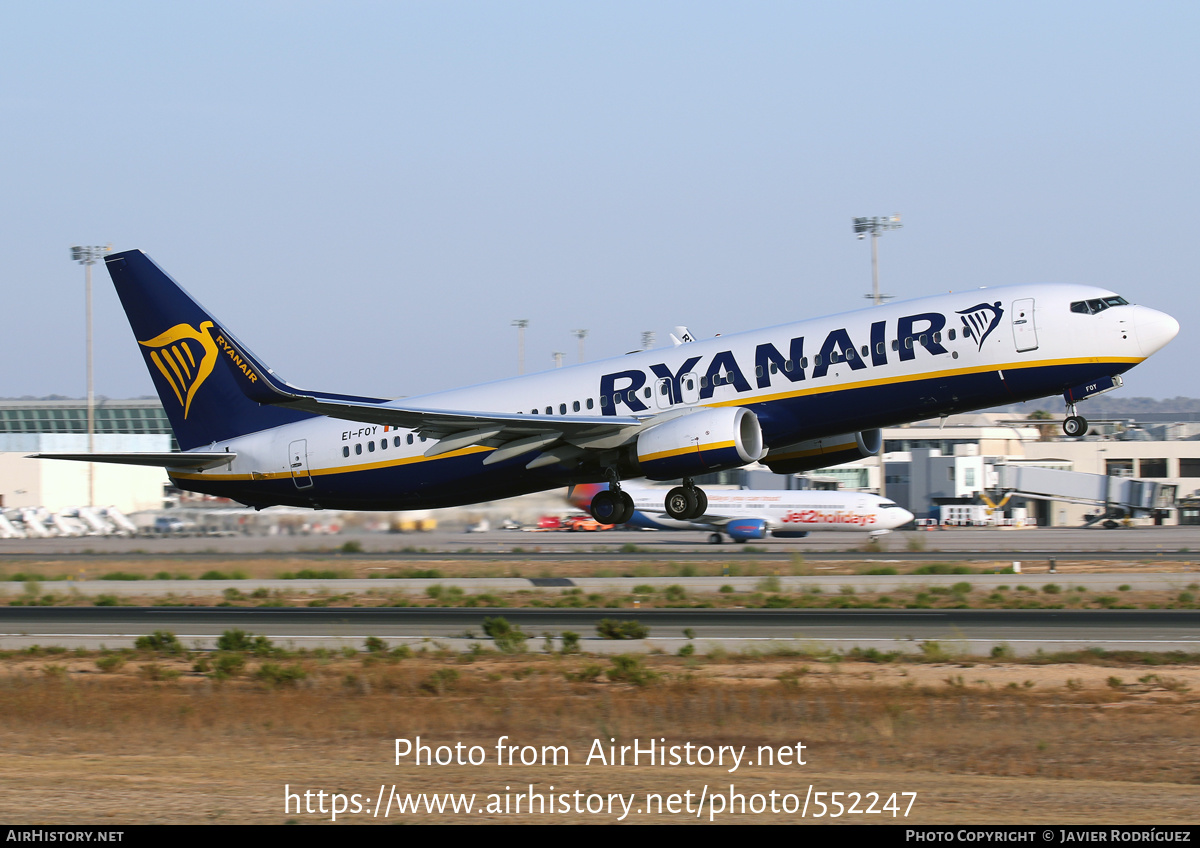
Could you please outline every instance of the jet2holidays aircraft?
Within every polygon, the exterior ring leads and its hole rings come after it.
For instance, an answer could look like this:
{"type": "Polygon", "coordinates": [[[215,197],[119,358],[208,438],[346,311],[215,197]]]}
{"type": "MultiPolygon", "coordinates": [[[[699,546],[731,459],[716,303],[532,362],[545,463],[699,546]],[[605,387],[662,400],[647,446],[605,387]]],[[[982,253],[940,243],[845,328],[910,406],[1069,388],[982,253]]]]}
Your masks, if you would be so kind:
{"type": "MultiPolygon", "coordinates": [[[[702,530],[710,532],[709,541],[715,544],[722,542],[722,532],[738,543],[770,536],[781,538],[803,538],[813,531],[849,531],[866,532],[872,536],[884,535],[912,520],[914,515],[887,498],[865,493],[809,490],[715,490],[707,494],[708,506],[706,513],[688,520],[666,518],[663,489],[629,486],[625,489],[634,498],[635,511],[626,526],[663,530],[702,530]]],[[[597,483],[572,486],[567,499],[576,506],[587,510],[591,500],[602,488],[597,483]]]]}
{"type": "Polygon", "coordinates": [[[1062,393],[1068,405],[1067,434],[1080,435],[1087,429],[1074,404],[1122,384],[1120,375],[1160,349],[1179,332],[1174,318],[1091,285],[1042,284],[968,290],[707,339],[465,388],[397,400],[302,390],[285,382],[140,250],[109,254],[105,261],[181,450],[161,453],[45,454],[40,457],[162,466],[181,489],[231,498],[257,508],[274,505],[361,510],[404,510],[474,503],[582,483],[608,482],[591,501],[591,515],[605,525],[628,522],[636,507],[620,481],[631,478],[683,481],[665,495],[664,512],[673,519],[691,520],[707,512],[706,494],[693,483],[694,476],[760,461],[777,473],[796,473],[876,454],[881,448],[881,427],[1062,393]]]}

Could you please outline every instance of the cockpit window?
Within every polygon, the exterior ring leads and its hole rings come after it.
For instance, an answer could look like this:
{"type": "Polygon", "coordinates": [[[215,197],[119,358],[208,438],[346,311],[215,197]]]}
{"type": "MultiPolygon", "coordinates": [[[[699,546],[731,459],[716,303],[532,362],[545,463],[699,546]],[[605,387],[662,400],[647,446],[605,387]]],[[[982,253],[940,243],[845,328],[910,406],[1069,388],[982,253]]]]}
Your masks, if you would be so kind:
{"type": "Polygon", "coordinates": [[[1088,314],[1096,314],[1112,307],[1128,305],[1128,301],[1119,296],[1103,297],[1084,301],[1078,301],[1071,303],[1070,310],[1075,313],[1088,314]]]}

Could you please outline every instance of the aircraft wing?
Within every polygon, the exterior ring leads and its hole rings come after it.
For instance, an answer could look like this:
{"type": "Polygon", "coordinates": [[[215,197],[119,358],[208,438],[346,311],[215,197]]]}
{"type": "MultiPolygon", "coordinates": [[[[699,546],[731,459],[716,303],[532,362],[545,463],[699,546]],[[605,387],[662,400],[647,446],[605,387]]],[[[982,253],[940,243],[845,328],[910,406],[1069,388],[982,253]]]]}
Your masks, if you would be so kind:
{"type": "Polygon", "coordinates": [[[230,452],[177,452],[84,453],[43,453],[31,455],[28,458],[55,459],[143,466],[188,469],[205,469],[228,464],[236,458],[237,454],[230,452]]]}
{"type": "MultiPolygon", "coordinates": [[[[238,359],[252,374],[252,380],[238,380],[238,385],[249,398],[259,403],[292,408],[343,420],[409,429],[436,441],[424,454],[431,457],[474,445],[483,445],[496,448],[483,462],[489,464],[536,451],[542,452],[527,467],[553,464],[592,449],[605,449],[620,446],[633,438],[647,423],[630,416],[560,416],[460,410],[443,410],[409,407],[386,401],[375,401],[301,390],[285,382],[269,370],[257,367],[253,357],[242,356],[238,359]]],[[[231,357],[222,357],[231,369],[238,370],[231,357]]],[[[237,350],[232,340],[226,340],[232,349],[237,350]]]]}

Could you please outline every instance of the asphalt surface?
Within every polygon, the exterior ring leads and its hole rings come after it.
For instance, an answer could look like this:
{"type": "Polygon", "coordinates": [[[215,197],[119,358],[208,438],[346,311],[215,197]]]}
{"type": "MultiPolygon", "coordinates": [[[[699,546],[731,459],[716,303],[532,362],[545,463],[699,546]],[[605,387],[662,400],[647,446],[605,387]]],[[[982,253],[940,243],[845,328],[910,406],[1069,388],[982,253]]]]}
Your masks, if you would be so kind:
{"type": "Polygon", "coordinates": [[[36,644],[75,647],[117,647],[158,629],[172,632],[189,647],[213,647],[216,637],[229,628],[265,635],[279,643],[302,647],[359,645],[368,635],[396,642],[464,650],[483,636],[484,618],[499,615],[537,640],[547,633],[556,636],[567,630],[585,635],[584,650],[607,653],[658,648],[675,650],[686,641],[688,628],[702,651],[718,645],[741,650],[750,642],[813,648],[873,647],[885,650],[917,651],[928,640],[967,654],[986,654],[994,645],[1007,644],[1017,653],[1088,648],[1200,652],[1200,610],[734,610],[690,609],[664,610],[393,608],[232,608],[0,607],[0,645],[8,649],[36,644]],[[593,638],[596,626],[604,618],[637,621],[650,628],[650,638],[634,643],[593,638]]]}

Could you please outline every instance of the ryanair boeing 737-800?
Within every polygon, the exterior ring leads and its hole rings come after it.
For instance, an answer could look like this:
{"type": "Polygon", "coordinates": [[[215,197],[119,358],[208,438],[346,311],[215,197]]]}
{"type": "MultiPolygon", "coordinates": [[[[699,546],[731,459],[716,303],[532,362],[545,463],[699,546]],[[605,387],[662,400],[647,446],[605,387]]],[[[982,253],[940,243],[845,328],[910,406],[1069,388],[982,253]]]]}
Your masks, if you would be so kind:
{"type": "Polygon", "coordinates": [[[625,523],[634,511],[633,499],[620,488],[623,479],[683,480],[665,496],[665,514],[683,520],[705,514],[708,500],[692,477],[760,461],[779,474],[815,469],[878,453],[881,427],[1062,393],[1069,409],[1064,428],[1070,436],[1087,431],[1075,403],[1121,385],[1121,375],[1161,348],[1179,332],[1174,318],[1092,285],[1048,284],[974,289],[735,334],[400,401],[301,390],[282,380],[140,250],[108,255],[106,264],[181,449],[172,453],[40,454],[44,458],[161,465],[179,488],[235,499],[250,506],[290,505],[317,508],[399,510],[468,504],[579,483],[608,483],[591,501],[591,514],[603,524],[625,523]]]}

